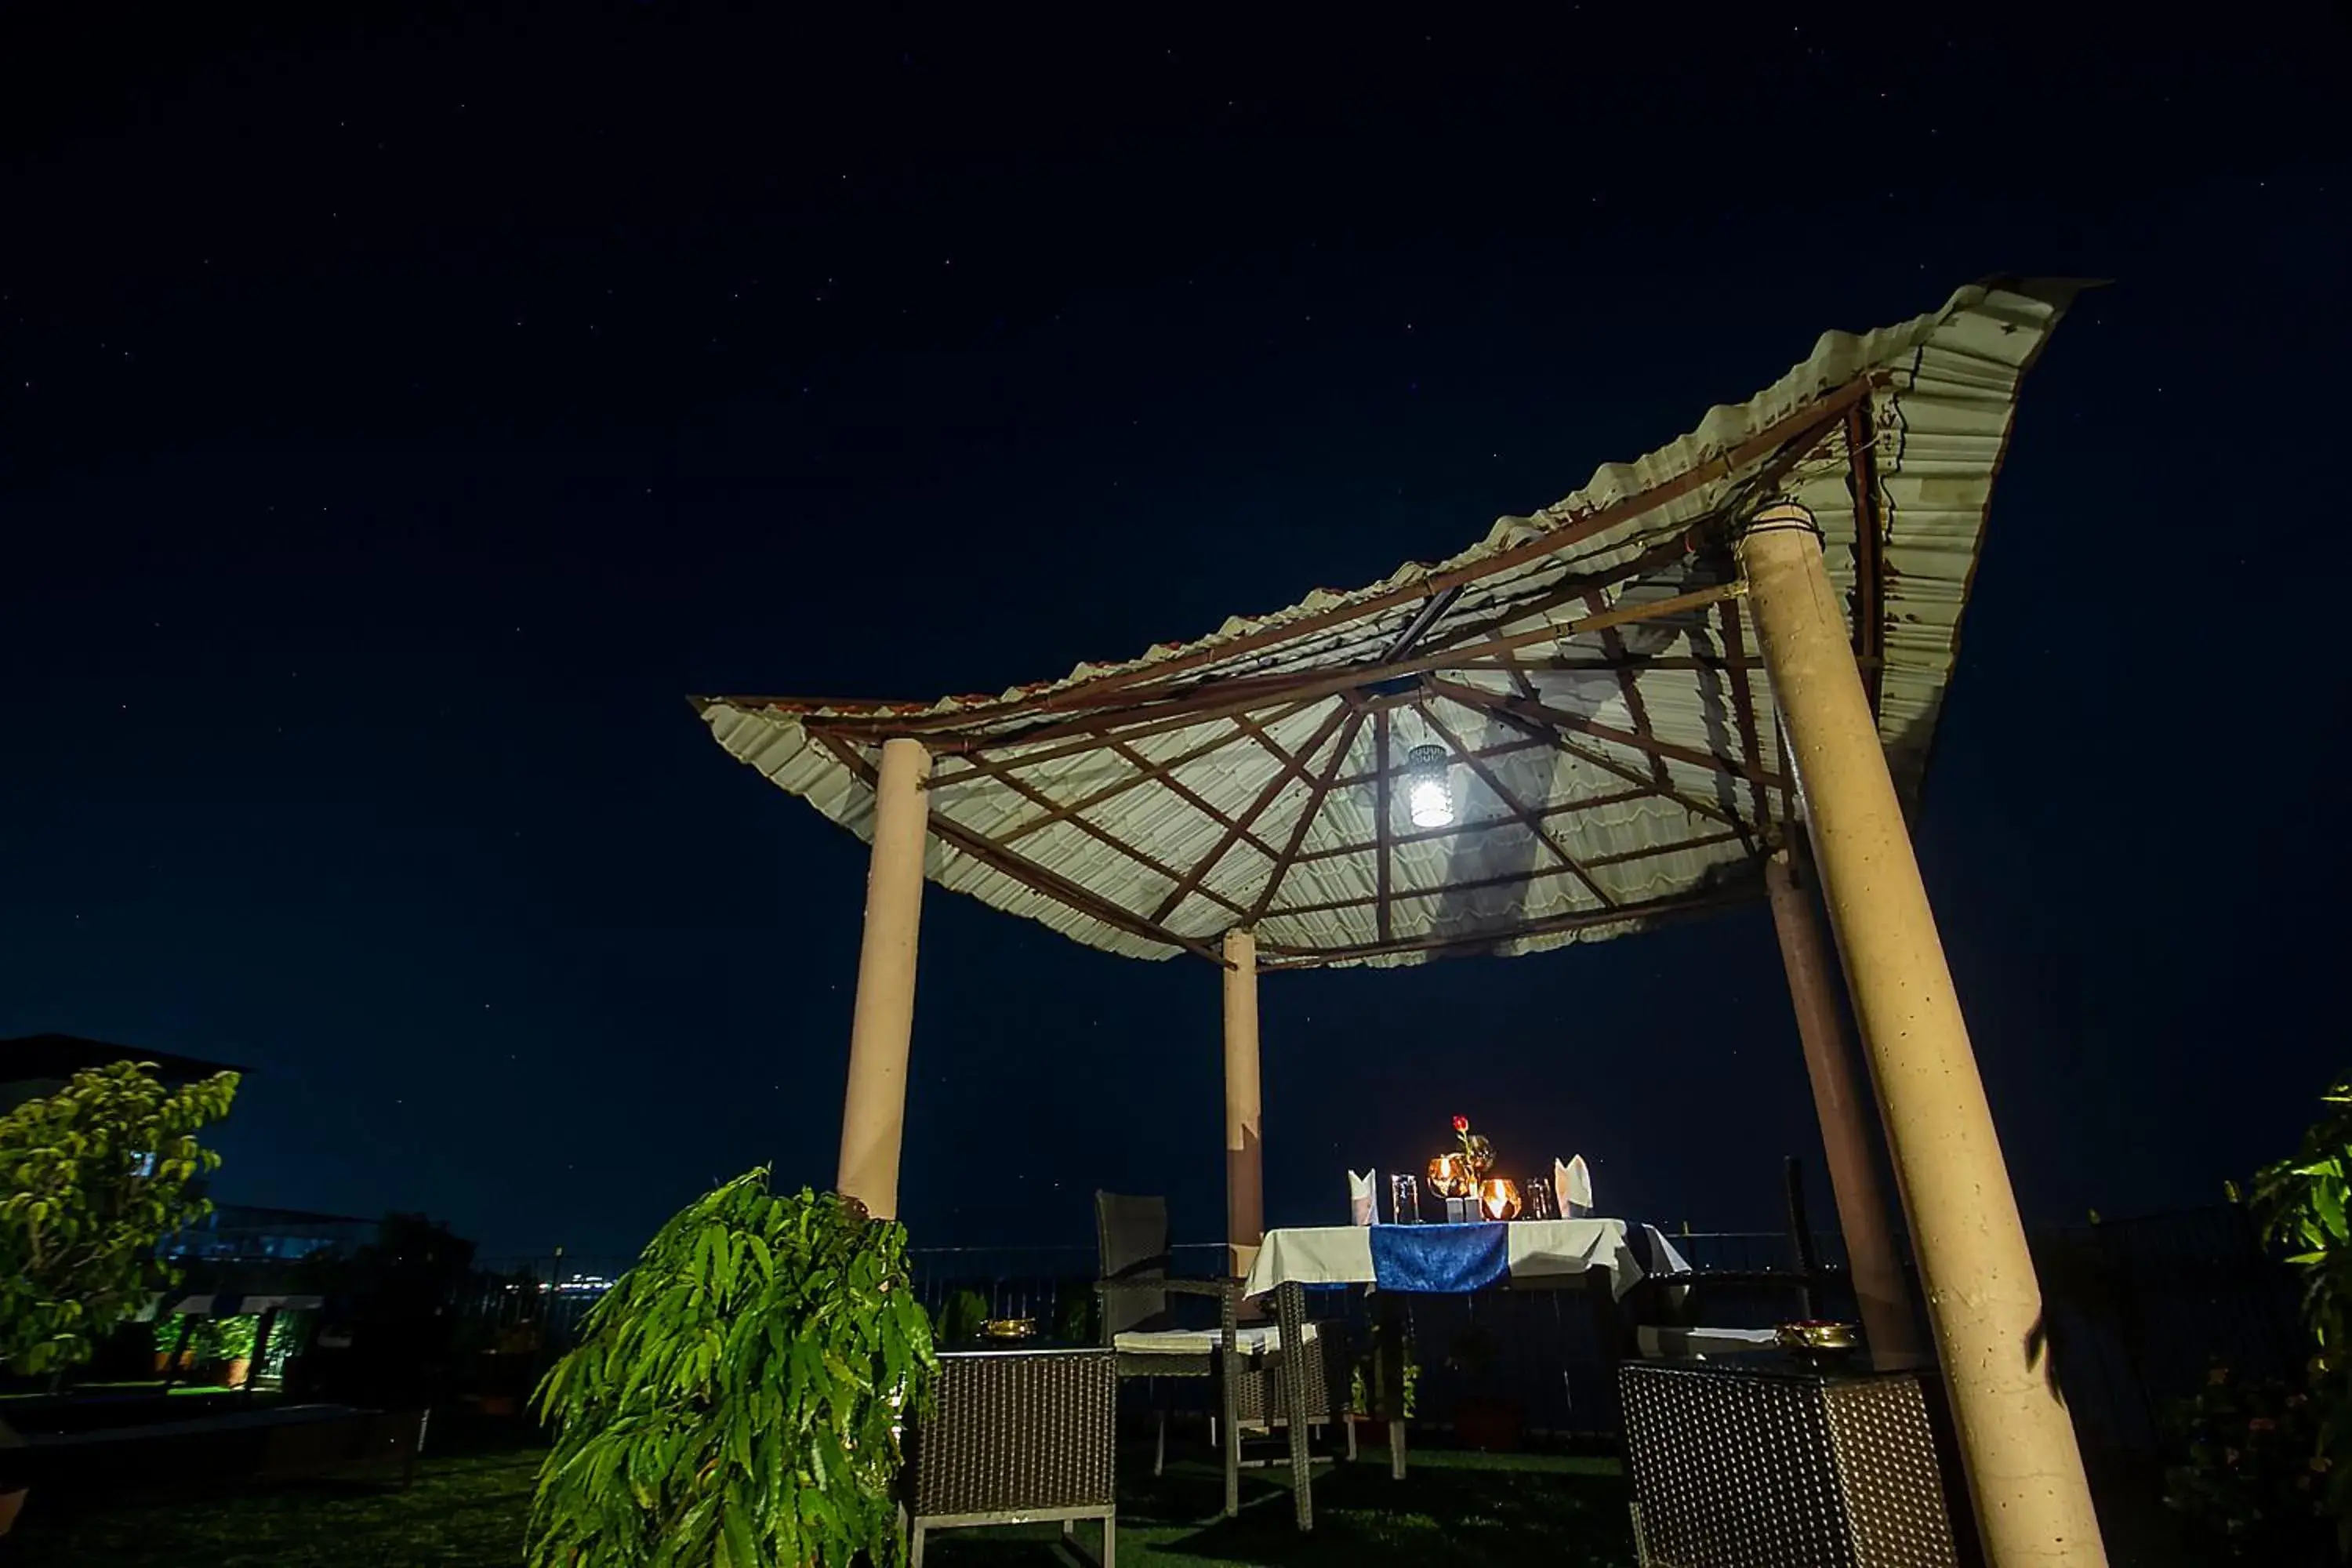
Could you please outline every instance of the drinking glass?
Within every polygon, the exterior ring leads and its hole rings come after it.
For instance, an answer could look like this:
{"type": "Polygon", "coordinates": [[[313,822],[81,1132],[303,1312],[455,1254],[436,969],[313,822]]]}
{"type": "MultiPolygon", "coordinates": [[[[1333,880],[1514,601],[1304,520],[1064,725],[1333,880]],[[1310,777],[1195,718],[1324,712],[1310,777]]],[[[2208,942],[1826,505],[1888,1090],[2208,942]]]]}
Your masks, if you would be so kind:
{"type": "Polygon", "coordinates": [[[1523,1184],[1524,1217],[1534,1220],[1548,1220],[1559,1217],[1549,1180],[1543,1178],[1531,1178],[1523,1184]]]}
{"type": "Polygon", "coordinates": [[[1391,1206],[1392,1223],[1402,1225],[1422,1224],[1420,1184],[1418,1177],[1409,1174],[1399,1174],[1391,1178],[1391,1206]]]}

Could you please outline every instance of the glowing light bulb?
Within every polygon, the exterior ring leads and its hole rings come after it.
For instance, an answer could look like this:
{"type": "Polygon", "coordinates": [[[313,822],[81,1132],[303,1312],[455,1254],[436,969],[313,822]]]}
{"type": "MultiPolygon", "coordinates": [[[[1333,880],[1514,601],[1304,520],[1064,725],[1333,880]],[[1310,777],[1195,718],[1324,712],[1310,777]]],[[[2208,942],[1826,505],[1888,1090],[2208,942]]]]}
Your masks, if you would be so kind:
{"type": "Polygon", "coordinates": [[[1451,788],[1447,752],[1443,746],[1425,745],[1414,747],[1409,754],[1407,797],[1409,815],[1415,827],[1431,828],[1451,826],[1456,817],[1451,788]]]}

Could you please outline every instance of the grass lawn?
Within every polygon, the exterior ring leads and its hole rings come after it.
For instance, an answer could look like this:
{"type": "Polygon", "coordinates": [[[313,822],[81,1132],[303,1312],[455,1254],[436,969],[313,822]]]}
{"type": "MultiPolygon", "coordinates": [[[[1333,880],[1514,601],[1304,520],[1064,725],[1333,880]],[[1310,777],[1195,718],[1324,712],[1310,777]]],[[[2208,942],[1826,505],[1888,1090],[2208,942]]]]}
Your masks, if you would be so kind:
{"type": "MultiPolygon", "coordinates": [[[[1382,1451],[1352,1467],[1318,1470],[1316,1531],[1302,1538],[1295,1531],[1285,1471],[1246,1472],[1241,1518],[1217,1518],[1222,1484],[1212,1464],[1172,1465],[1164,1480],[1151,1481],[1146,1455],[1122,1468],[1140,1479],[1122,1490],[1119,1550],[1121,1564],[1466,1565],[1617,1568],[1633,1562],[1622,1474],[1614,1459],[1417,1453],[1407,1482],[1390,1481],[1382,1451]]],[[[42,1508],[37,1495],[2,1552],[13,1568],[102,1564],[116,1568],[515,1568],[540,1453],[508,1449],[426,1458],[407,1491],[320,1484],[205,1498],[168,1497],[69,1510],[42,1508]]],[[[1017,1568],[1059,1561],[1047,1546],[1057,1526],[946,1531],[933,1536],[926,1568],[1017,1568]]]]}

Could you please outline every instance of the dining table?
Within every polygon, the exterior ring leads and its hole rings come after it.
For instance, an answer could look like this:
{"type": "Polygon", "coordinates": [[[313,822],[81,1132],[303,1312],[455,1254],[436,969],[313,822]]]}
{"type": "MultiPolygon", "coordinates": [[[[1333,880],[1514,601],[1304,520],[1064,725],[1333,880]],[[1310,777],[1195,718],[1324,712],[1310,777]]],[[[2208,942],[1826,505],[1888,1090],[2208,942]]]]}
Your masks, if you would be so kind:
{"type": "MultiPolygon", "coordinates": [[[[1308,1287],[1364,1287],[1381,1299],[1391,1331],[1375,1386],[1376,1414],[1387,1420],[1392,1477],[1402,1480],[1406,1473],[1402,1364],[1392,1315],[1394,1300],[1402,1295],[1469,1293],[1513,1287],[1555,1287],[1571,1278],[1606,1270],[1611,1296],[1620,1300],[1646,1276],[1636,1252],[1637,1236],[1659,1257],[1655,1229],[1605,1217],[1438,1224],[1280,1227],[1265,1232],[1242,1289],[1244,1299],[1271,1298],[1282,1345],[1302,1343],[1306,1331],[1305,1293],[1308,1287]]],[[[1296,1512],[1301,1531],[1312,1529],[1312,1491],[1307,1422],[1287,1422],[1296,1512]]],[[[1308,1409],[1305,1357],[1282,1357],[1289,1411],[1308,1409]]]]}

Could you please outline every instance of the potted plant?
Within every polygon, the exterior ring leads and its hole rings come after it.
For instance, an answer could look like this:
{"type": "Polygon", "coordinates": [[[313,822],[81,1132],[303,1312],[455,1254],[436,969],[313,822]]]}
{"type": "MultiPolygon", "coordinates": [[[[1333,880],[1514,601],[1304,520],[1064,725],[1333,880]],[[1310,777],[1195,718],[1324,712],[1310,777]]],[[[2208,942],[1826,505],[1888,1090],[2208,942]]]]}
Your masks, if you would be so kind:
{"type": "Polygon", "coordinates": [[[907,1540],[895,1493],[903,1427],[927,1409],[936,1363],[929,1321],[909,1289],[904,1230],[836,1194],[773,1195],[763,1166],[718,1188],[672,1217],[584,1321],[579,1344],[549,1373],[535,1398],[555,1440],[541,1470],[527,1546],[530,1568],[799,1565],[845,1568],[860,1558],[878,1568],[905,1562],[907,1540]]]}
{"type": "Polygon", "coordinates": [[[251,1359],[257,1343],[258,1319],[254,1315],[236,1315],[215,1320],[216,1326],[215,1342],[215,1354],[223,1364],[222,1384],[228,1388],[243,1388],[251,1373],[251,1359]]]}
{"type": "MultiPolygon", "coordinates": [[[[1358,1359],[1350,1373],[1350,1417],[1363,1440],[1377,1442],[1387,1436],[1388,1419],[1374,1414],[1379,1348],[1377,1342],[1374,1349],[1358,1359]]],[[[1409,1420],[1417,1411],[1417,1387],[1420,1367],[1410,1339],[1401,1337],[1402,1360],[1402,1416],[1409,1420]]]]}

